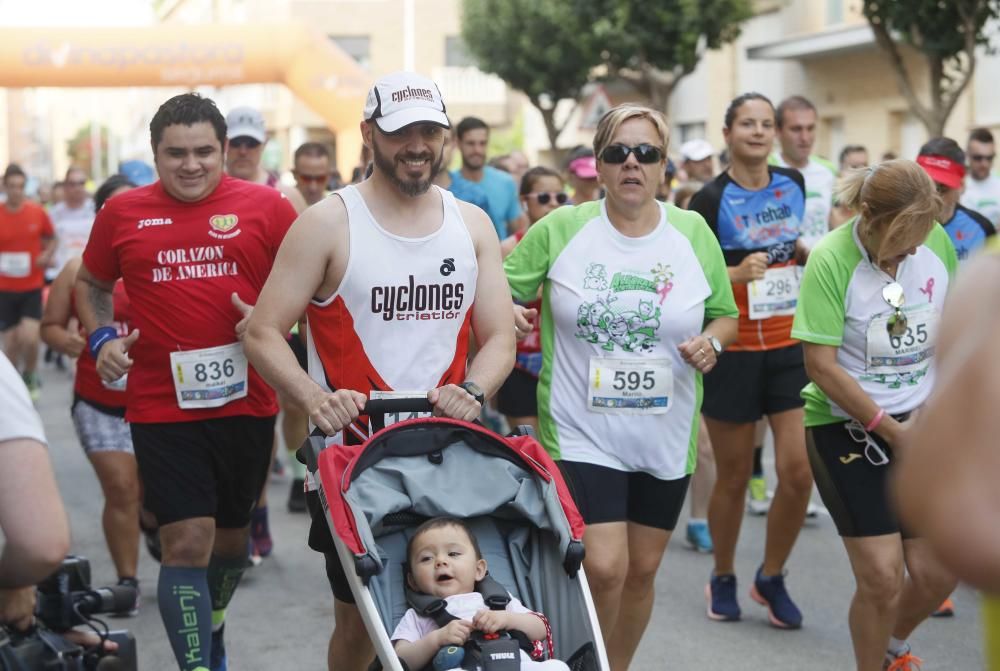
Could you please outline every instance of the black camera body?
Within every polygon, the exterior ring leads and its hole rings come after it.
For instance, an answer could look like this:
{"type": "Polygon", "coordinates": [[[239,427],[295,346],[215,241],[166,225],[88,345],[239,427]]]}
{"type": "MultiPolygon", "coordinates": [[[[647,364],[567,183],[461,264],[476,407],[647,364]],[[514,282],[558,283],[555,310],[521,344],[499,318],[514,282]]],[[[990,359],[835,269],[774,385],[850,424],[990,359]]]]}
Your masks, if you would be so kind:
{"type": "Polygon", "coordinates": [[[108,632],[104,639],[118,643],[118,649],[113,653],[105,653],[100,645],[93,649],[80,646],[65,639],[61,634],[78,625],[91,623],[94,615],[123,611],[135,602],[136,590],[126,587],[92,588],[89,562],[84,557],[68,556],[56,572],[37,586],[36,617],[40,625],[28,634],[23,635],[0,628],[0,671],[135,671],[137,667],[137,655],[134,635],[124,630],[108,632]]]}

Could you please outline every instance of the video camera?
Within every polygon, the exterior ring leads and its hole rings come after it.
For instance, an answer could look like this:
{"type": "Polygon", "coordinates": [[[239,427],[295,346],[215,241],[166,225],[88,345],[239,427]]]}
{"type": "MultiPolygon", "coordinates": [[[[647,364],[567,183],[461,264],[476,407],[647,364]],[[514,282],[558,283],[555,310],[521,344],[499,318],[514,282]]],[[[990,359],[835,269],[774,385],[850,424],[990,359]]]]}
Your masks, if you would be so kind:
{"type": "Polygon", "coordinates": [[[129,609],[135,602],[137,595],[135,588],[123,586],[91,588],[90,564],[84,557],[68,556],[56,572],[37,586],[36,627],[27,633],[15,632],[0,626],[0,671],[137,671],[137,659],[135,639],[129,631],[110,631],[105,623],[95,617],[100,614],[121,612],[129,609]],[[98,635],[100,642],[92,647],[84,647],[68,640],[61,635],[77,625],[86,625],[98,635]],[[109,640],[116,642],[119,648],[113,653],[104,651],[104,643],[109,640]]]}

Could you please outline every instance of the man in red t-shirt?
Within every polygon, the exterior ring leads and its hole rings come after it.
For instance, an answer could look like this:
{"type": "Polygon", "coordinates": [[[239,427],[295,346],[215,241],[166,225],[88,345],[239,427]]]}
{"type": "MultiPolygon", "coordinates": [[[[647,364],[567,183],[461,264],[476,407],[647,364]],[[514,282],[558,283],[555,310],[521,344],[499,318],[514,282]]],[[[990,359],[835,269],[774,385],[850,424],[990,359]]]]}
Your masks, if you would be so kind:
{"type": "Polygon", "coordinates": [[[36,371],[39,346],[39,328],[42,311],[42,289],[44,285],[44,272],[51,262],[57,243],[51,222],[43,207],[25,199],[26,175],[18,165],[10,164],[4,173],[3,180],[8,202],[0,209],[0,332],[4,332],[4,350],[15,367],[19,369],[33,400],[38,400],[40,389],[36,371]]]}
{"type": "Polygon", "coordinates": [[[159,521],[163,551],[157,601],[179,666],[185,671],[202,667],[227,668],[222,633],[225,610],[246,565],[249,514],[266,479],[277,408],[274,393],[247,362],[241,341],[249,311],[270,271],[278,247],[296,215],[290,204],[279,191],[223,175],[226,123],[213,102],[196,94],[180,94],[163,103],[149,126],[159,181],[109,199],[97,216],[77,280],[88,298],[77,307],[102,379],[111,381],[128,372],[128,419],[144,490],[144,505],[159,521]],[[121,339],[113,325],[112,292],[115,280],[122,279],[131,301],[131,333],[121,339]]]}

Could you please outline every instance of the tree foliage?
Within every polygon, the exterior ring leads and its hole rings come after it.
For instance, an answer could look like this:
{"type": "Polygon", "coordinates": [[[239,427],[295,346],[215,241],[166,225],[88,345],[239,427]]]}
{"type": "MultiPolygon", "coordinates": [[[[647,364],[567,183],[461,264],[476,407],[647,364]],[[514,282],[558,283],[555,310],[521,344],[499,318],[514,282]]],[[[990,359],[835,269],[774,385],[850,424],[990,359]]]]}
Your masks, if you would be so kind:
{"type": "Polygon", "coordinates": [[[514,88],[523,92],[543,116],[551,145],[555,149],[557,138],[562,129],[555,121],[555,106],[562,99],[578,99],[592,69],[599,61],[599,55],[591,47],[587,32],[569,3],[562,0],[545,1],[531,0],[465,0],[462,27],[462,33],[466,46],[483,71],[495,74],[514,88]]]}
{"type": "Polygon", "coordinates": [[[989,22],[1000,17],[1000,0],[866,0],[863,11],[873,31],[879,46],[888,56],[895,72],[899,87],[911,110],[923,123],[931,136],[943,135],[945,125],[959,98],[975,72],[977,47],[990,46],[986,28],[989,22]],[[921,54],[927,66],[928,86],[927,102],[922,101],[914,78],[906,68],[900,43],[909,45],[921,54]]]}
{"type": "Polygon", "coordinates": [[[706,48],[717,48],[738,37],[740,24],[752,15],[750,0],[539,0],[464,0],[463,39],[482,70],[498,75],[514,88],[523,91],[542,113],[553,149],[561,128],[556,127],[553,112],[555,104],[563,98],[578,98],[581,90],[603,64],[606,76],[625,78],[647,96],[655,108],[665,109],[670,94],[679,79],[693,71],[706,48]]]}
{"type": "Polygon", "coordinates": [[[706,49],[715,49],[738,38],[741,23],[753,16],[749,0],[629,0],[572,0],[592,28],[594,41],[600,48],[611,73],[630,81],[644,93],[658,109],[665,109],[670,93],[680,79],[694,70],[706,49]]]}
{"type": "Polygon", "coordinates": [[[109,130],[101,124],[95,131],[89,123],[78,129],[72,138],[67,141],[67,154],[72,165],[77,166],[91,179],[99,179],[102,175],[92,175],[93,157],[95,151],[99,151],[100,164],[99,168],[104,175],[110,174],[111,158],[109,154],[109,130]],[[95,139],[100,143],[96,147],[95,139]]]}

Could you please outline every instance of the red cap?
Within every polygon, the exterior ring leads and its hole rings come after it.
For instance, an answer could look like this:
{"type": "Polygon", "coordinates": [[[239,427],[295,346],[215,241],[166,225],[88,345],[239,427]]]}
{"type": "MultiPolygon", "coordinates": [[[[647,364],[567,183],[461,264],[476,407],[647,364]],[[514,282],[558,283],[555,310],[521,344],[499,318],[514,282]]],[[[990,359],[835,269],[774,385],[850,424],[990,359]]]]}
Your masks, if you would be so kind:
{"type": "Polygon", "coordinates": [[[592,179],[596,178],[598,174],[596,164],[596,158],[592,156],[583,156],[575,159],[569,163],[568,169],[578,177],[582,179],[592,179]]]}
{"type": "Polygon", "coordinates": [[[934,182],[941,184],[949,188],[955,189],[961,187],[966,172],[964,165],[942,156],[934,155],[922,155],[917,157],[916,162],[924,169],[934,182]]]}

